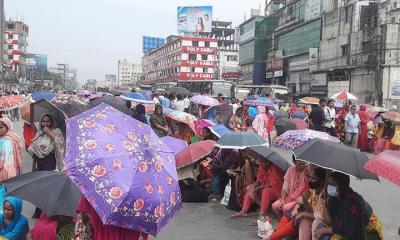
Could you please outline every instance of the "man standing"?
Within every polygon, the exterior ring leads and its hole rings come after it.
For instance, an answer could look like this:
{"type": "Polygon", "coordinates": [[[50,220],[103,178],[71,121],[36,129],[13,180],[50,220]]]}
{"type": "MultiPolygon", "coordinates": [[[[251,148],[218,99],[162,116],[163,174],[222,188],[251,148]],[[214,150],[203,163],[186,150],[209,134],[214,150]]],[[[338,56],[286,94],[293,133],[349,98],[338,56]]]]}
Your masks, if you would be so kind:
{"type": "Polygon", "coordinates": [[[220,104],[224,104],[225,102],[225,101],[224,97],[222,93],[218,93],[217,100],[218,100],[220,104]]]}
{"type": "Polygon", "coordinates": [[[346,145],[356,148],[357,144],[359,130],[361,121],[359,116],[356,112],[356,106],[352,104],[350,111],[347,115],[345,119],[345,141],[346,145]]]}
{"type": "Polygon", "coordinates": [[[231,97],[231,101],[230,105],[232,106],[233,110],[233,114],[235,114],[237,109],[241,106],[237,103],[237,99],[235,97],[231,97]]]}
{"type": "Polygon", "coordinates": [[[327,105],[324,109],[325,119],[325,131],[331,135],[332,136],[336,137],[335,122],[335,118],[336,114],[335,109],[335,104],[334,100],[330,99],[329,101],[328,99],[328,107],[327,105]]]}
{"type": "Polygon", "coordinates": [[[326,100],[324,99],[320,99],[319,104],[320,104],[318,107],[314,108],[310,114],[310,129],[313,130],[320,131],[324,131],[325,115],[324,110],[326,102],[326,100]]]}

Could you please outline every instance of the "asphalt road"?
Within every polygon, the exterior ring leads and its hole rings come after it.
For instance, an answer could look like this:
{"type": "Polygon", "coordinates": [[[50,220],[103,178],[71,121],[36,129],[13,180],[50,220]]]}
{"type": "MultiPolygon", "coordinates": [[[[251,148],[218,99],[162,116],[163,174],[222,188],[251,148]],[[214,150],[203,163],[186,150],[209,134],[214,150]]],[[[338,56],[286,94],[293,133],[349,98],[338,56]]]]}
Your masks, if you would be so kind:
{"type": "MultiPolygon", "coordinates": [[[[183,208],[161,232],[156,239],[165,240],[201,240],[216,239],[245,240],[258,239],[255,226],[250,226],[251,219],[257,216],[253,212],[248,219],[233,220],[229,218],[233,213],[217,203],[212,202],[205,204],[184,204],[183,208]]],[[[362,195],[371,205],[375,212],[382,222],[384,229],[384,233],[385,239],[391,240],[400,239],[400,237],[397,233],[400,225],[400,188],[394,184],[381,178],[381,182],[367,180],[359,181],[353,178],[351,185],[353,189],[362,195]]],[[[23,213],[29,220],[31,227],[34,223],[34,219],[30,218],[34,211],[34,206],[28,202],[24,202],[23,213]]],[[[29,155],[25,153],[23,160],[23,171],[27,172],[31,171],[32,161],[29,155]]],[[[14,125],[14,129],[22,136],[22,123],[17,121],[14,125]]],[[[291,159],[289,152],[279,150],[280,153],[288,159],[291,159]]]]}

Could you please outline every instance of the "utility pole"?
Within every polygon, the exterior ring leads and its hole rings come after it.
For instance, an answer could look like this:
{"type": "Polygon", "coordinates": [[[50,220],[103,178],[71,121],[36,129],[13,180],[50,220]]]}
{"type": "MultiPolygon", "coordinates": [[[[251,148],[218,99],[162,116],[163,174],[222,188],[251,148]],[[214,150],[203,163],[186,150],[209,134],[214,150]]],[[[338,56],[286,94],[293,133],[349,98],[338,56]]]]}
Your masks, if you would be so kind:
{"type": "Polygon", "coordinates": [[[59,72],[62,78],[62,86],[63,84],[62,89],[65,90],[66,88],[66,83],[67,73],[69,69],[69,65],[67,64],[57,64],[57,69],[59,72]]]}

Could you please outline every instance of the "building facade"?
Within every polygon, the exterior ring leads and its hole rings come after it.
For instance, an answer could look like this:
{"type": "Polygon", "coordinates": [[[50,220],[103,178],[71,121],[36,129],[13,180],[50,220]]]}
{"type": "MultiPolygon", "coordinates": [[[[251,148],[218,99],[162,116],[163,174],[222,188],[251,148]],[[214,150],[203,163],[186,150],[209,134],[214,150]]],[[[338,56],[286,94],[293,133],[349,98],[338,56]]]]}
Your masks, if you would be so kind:
{"type": "Polygon", "coordinates": [[[142,65],[143,69],[142,82],[144,84],[151,84],[167,82],[175,82],[183,80],[211,80],[217,78],[218,60],[219,49],[218,48],[218,40],[214,38],[194,37],[184,36],[186,37],[175,38],[171,41],[160,47],[152,50],[144,55],[142,58],[142,65]]]}
{"type": "Polygon", "coordinates": [[[142,72],[142,68],[141,64],[132,64],[125,59],[123,60],[118,61],[118,78],[117,85],[120,86],[125,86],[130,87],[138,84],[140,81],[141,76],[142,72]]]}

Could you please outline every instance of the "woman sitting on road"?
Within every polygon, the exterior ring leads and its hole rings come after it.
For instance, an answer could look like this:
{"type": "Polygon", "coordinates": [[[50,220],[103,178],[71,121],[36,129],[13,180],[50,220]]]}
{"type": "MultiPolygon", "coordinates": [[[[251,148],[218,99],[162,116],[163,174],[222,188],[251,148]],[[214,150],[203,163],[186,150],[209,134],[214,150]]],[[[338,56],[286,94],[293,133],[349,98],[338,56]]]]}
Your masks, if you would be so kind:
{"type": "Polygon", "coordinates": [[[0,215],[0,236],[9,240],[25,240],[27,234],[29,230],[28,220],[21,214],[22,210],[22,200],[18,198],[10,197],[6,197],[6,198],[3,204],[3,214],[0,215]]]}

